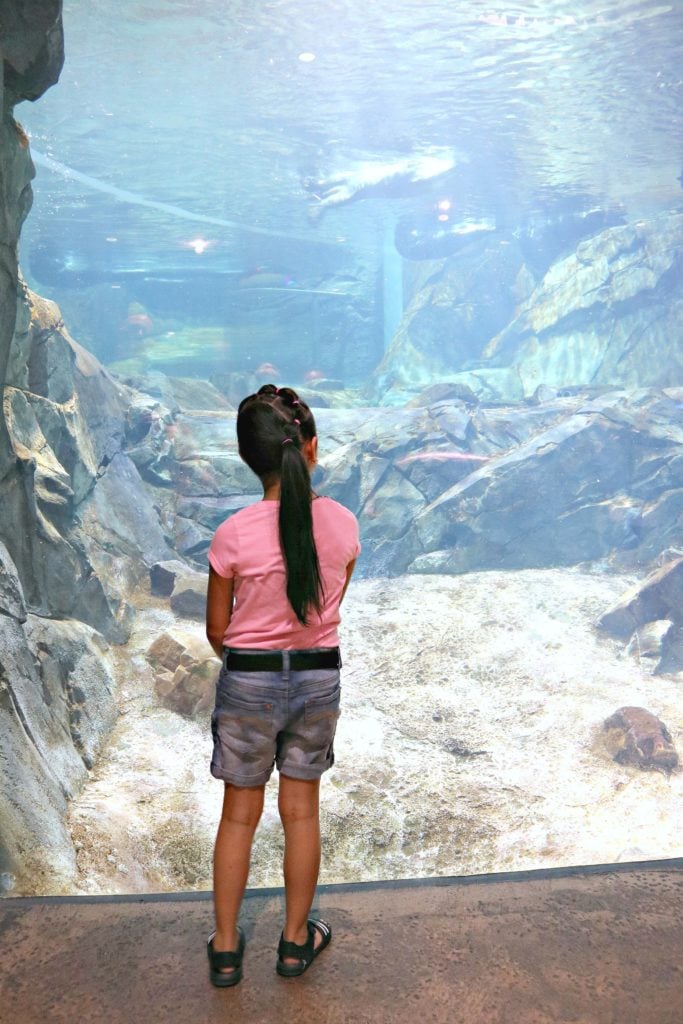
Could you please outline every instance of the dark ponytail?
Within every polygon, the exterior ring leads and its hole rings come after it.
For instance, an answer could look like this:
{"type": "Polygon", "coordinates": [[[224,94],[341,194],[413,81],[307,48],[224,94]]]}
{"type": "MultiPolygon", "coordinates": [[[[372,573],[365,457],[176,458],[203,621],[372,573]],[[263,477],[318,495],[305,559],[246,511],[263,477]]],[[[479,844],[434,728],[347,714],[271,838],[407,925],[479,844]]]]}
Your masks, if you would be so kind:
{"type": "Polygon", "coordinates": [[[237,419],[237,434],[240,453],[245,462],[261,479],[265,487],[280,480],[279,539],[285,565],[287,598],[300,623],[305,626],[311,607],[320,612],[322,608],[323,590],[319,561],[314,539],[311,502],[312,496],[310,473],[302,451],[303,444],[316,436],[315,422],[310,409],[292,389],[265,385],[256,394],[248,396],[240,403],[237,419]]]}

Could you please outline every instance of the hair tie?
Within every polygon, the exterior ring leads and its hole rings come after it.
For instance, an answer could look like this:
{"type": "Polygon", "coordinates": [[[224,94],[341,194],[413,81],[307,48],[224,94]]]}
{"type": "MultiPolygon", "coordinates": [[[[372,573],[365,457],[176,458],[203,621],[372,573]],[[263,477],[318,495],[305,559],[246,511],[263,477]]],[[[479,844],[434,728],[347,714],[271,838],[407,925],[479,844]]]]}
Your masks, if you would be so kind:
{"type": "Polygon", "coordinates": [[[283,446],[287,444],[288,443],[293,443],[293,439],[288,437],[281,442],[281,443],[283,446]]]}
{"type": "Polygon", "coordinates": [[[297,399],[292,402],[292,407],[299,406],[300,404],[299,400],[297,399]]]}
{"type": "Polygon", "coordinates": [[[301,425],[299,419],[295,418],[292,422],[298,426],[300,426],[301,425]]]}

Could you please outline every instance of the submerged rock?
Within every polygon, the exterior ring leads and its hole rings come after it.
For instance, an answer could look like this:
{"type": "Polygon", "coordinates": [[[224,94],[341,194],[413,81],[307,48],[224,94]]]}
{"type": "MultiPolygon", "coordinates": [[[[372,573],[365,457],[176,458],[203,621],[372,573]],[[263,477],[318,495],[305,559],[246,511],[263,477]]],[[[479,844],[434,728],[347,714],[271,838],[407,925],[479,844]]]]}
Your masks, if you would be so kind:
{"type": "Polygon", "coordinates": [[[167,674],[158,675],[155,680],[155,691],[164,705],[177,713],[187,717],[200,716],[204,718],[213,705],[216,681],[219,667],[216,659],[212,658],[187,666],[179,665],[170,679],[167,674]]]}
{"type": "Polygon", "coordinates": [[[170,597],[173,591],[176,581],[178,577],[191,571],[186,563],[176,560],[169,560],[155,563],[150,570],[150,575],[151,593],[155,596],[170,597]]]}
{"type": "Polygon", "coordinates": [[[512,320],[487,346],[485,356],[516,368],[528,395],[540,384],[560,387],[589,381],[596,385],[636,387],[651,386],[666,387],[680,383],[683,366],[683,348],[677,339],[681,339],[683,289],[680,263],[683,252],[683,214],[667,212],[652,219],[610,228],[580,243],[575,253],[555,263],[512,320]]]}
{"type": "Polygon", "coordinates": [[[627,652],[640,661],[644,658],[654,662],[661,658],[668,635],[674,627],[672,621],[668,619],[663,619],[647,623],[640,629],[635,631],[627,647],[627,652]]]}
{"type": "Polygon", "coordinates": [[[660,675],[683,672],[683,625],[673,625],[666,634],[662,643],[661,657],[654,672],[660,675]]]}
{"type": "Polygon", "coordinates": [[[155,690],[162,703],[173,711],[186,717],[205,715],[212,705],[219,668],[219,663],[207,642],[176,630],[159,636],[149,648],[146,656],[155,671],[155,690]]]}
{"type": "Polygon", "coordinates": [[[396,404],[439,382],[469,371],[477,397],[508,400],[538,399],[538,389],[580,386],[665,387],[680,384],[683,367],[682,327],[683,323],[683,213],[675,211],[628,223],[606,211],[599,213],[592,225],[596,233],[584,239],[574,238],[574,250],[558,259],[561,246],[553,253],[554,262],[534,265],[539,239],[528,248],[509,238],[504,246],[494,236],[473,242],[464,253],[411,268],[405,279],[409,300],[395,335],[370,380],[367,393],[379,404],[396,404]]]}
{"type": "Polygon", "coordinates": [[[109,645],[103,636],[81,622],[50,620],[31,615],[28,619],[26,630],[27,639],[37,658],[42,682],[43,697],[52,714],[60,718],[60,727],[67,726],[71,743],[82,759],[86,768],[92,769],[103,738],[108,734],[115,721],[114,683],[109,645]]]}
{"type": "Polygon", "coordinates": [[[656,769],[667,773],[678,767],[679,759],[669,731],[662,721],[643,707],[622,707],[606,720],[603,726],[606,746],[613,759],[619,763],[636,766],[643,769],[656,769]]]}
{"type": "Polygon", "coordinates": [[[629,639],[634,632],[644,625],[659,620],[666,620],[677,623],[683,623],[683,557],[669,562],[649,575],[643,582],[636,584],[626,592],[618,602],[598,619],[598,627],[612,636],[622,639],[629,639]]]}
{"type": "Polygon", "coordinates": [[[186,571],[183,575],[177,576],[170,600],[171,608],[176,614],[186,618],[196,619],[203,622],[206,614],[206,599],[208,576],[197,572],[193,573],[186,571]]]}
{"type": "MultiPolygon", "coordinates": [[[[683,500],[683,487],[672,478],[683,440],[675,427],[677,398],[642,392],[633,396],[615,392],[584,402],[576,398],[561,398],[538,407],[500,410],[479,410],[472,416],[468,436],[470,449],[491,453],[488,461],[477,466],[431,501],[413,519],[391,564],[394,571],[429,572],[463,572],[479,569],[536,567],[574,564],[608,558],[615,564],[630,565],[681,539],[683,525],[674,496],[683,500]],[[670,423],[661,425],[662,404],[668,405],[670,423]],[[662,509],[655,527],[651,514],[654,507],[662,509]],[[669,498],[666,510],[662,504],[665,495],[669,498]]],[[[648,615],[646,621],[671,616],[664,608],[648,615]]]]}

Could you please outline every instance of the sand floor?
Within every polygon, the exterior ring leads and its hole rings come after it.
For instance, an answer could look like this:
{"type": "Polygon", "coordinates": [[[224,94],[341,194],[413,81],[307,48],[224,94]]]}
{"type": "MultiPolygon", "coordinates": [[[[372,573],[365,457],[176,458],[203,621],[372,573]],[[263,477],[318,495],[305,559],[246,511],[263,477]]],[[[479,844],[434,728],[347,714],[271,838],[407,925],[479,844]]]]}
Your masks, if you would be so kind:
{"type": "MultiPolygon", "coordinates": [[[[414,576],[353,582],[343,607],[343,710],[335,743],[337,763],[322,786],[323,882],[460,874],[683,855],[683,773],[670,776],[615,764],[600,744],[601,723],[621,705],[641,705],[663,718],[683,756],[683,677],[652,676],[652,662],[625,654],[621,645],[595,632],[594,621],[633,580],[629,577],[560,569],[475,573],[462,576],[414,576]]],[[[141,608],[130,644],[118,650],[120,719],[81,796],[74,802],[69,820],[78,852],[79,877],[64,882],[70,891],[98,894],[210,888],[212,846],[223,789],[208,773],[211,745],[208,722],[191,722],[158,705],[144,652],[160,631],[179,624],[164,601],[141,608]]],[[[254,847],[250,886],[280,885],[281,833],[276,811],[276,775],[268,786],[266,806],[254,847]]],[[[202,638],[202,625],[183,621],[182,626],[202,638]]]]}

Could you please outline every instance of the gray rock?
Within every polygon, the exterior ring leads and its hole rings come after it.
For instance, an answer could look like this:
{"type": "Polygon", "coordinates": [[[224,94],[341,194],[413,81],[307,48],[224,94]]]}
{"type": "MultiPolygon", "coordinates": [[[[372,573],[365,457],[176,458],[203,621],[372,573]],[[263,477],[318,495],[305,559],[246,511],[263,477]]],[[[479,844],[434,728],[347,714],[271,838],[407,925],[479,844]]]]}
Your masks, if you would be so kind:
{"type": "Polygon", "coordinates": [[[36,100],[58,80],[64,60],[64,45],[61,15],[61,0],[18,0],[3,6],[0,41],[5,65],[4,74],[5,85],[15,100],[25,99],[36,100]]]}
{"type": "Polygon", "coordinates": [[[261,499],[262,493],[231,496],[178,496],[176,503],[176,509],[178,516],[214,532],[220,524],[234,512],[261,499]]]}
{"type": "Polygon", "coordinates": [[[9,616],[0,616],[0,724],[3,770],[0,774],[0,868],[16,876],[19,887],[33,891],[49,890],[59,880],[72,876],[75,870],[74,854],[64,820],[68,800],[78,792],[114,719],[113,684],[105,640],[82,623],[46,620],[29,615],[25,628],[9,616]]]}
{"type": "MultiPolygon", "coordinates": [[[[126,383],[144,395],[158,399],[174,415],[181,411],[200,410],[212,410],[216,411],[233,409],[232,403],[212,384],[206,379],[172,377],[158,371],[151,371],[146,374],[126,379],[126,383]]],[[[243,397],[249,392],[245,391],[243,397]]]]}
{"type": "MultiPolygon", "coordinates": [[[[42,614],[68,618],[80,617],[119,643],[127,638],[130,614],[123,593],[141,574],[134,563],[139,553],[131,550],[130,536],[102,537],[100,522],[112,505],[126,532],[135,520],[143,554],[160,539],[158,516],[131,463],[129,473],[121,472],[120,449],[124,432],[124,403],[129,399],[98,362],[69,337],[56,306],[26,291],[21,294],[7,372],[18,385],[7,390],[7,413],[8,443],[14,459],[3,480],[3,502],[0,508],[0,531],[21,580],[27,605],[42,614]],[[115,476],[122,488],[111,494],[115,476]],[[23,531],[15,531],[15,522],[27,524],[23,531]],[[81,521],[91,513],[87,528],[81,528],[81,521]],[[148,523],[139,521],[148,513],[148,523]],[[116,549],[119,537],[123,549],[116,549]],[[122,514],[128,501],[128,514],[122,514]]],[[[171,552],[161,538],[163,546],[151,551],[153,561],[171,552]]]]}
{"type": "Polygon", "coordinates": [[[217,411],[234,409],[232,403],[212,384],[206,380],[191,378],[173,378],[169,380],[175,398],[180,408],[185,411],[194,410],[212,410],[217,411]]]}
{"type": "MultiPolygon", "coordinates": [[[[391,392],[405,390],[413,396],[435,381],[452,380],[454,373],[464,369],[464,364],[478,358],[491,338],[504,328],[513,314],[517,300],[515,290],[522,259],[515,247],[490,246],[484,239],[469,246],[465,256],[428,264],[424,271],[416,271],[412,294],[398,329],[386,352],[371,376],[368,392],[374,401],[391,404],[391,392]]],[[[480,389],[467,379],[466,383],[480,397],[480,389]]],[[[523,396],[517,379],[518,398],[523,396]]]]}
{"type": "Polygon", "coordinates": [[[647,623],[641,628],[634,632],[627,647],[627,652],[639,660],[644,658],[658,662],[662,655],[667,637],[674,627],[673,622],[667,619],[647,623]]]}
{"type": "Polygon", "coordinates": [[[169,560],[155,563],[150,569],[150,574],[151,593],[156,596],[169,597],[173,591],[177,577],[183,574],[187,574],[190,569],[186,563],[176,560],[169,560]]]}
{"type": "Polygon", "coordinates": [[[647,220],[608,229],[582,242],[575,253],[555,263],[512,320],[487,346],[484,355],[516,368],[528,395],[540,384],[558,387],[586,382],[633,387],[664,386],[679,381],[683,363],[683,348],[670,340],[681,337],[683,282],[674,272],[683,241],[683,214],[666,212],[647,220]],[[661,359],[661,351],[667,351],[667,359],[661,359]]]}
{"type": "Polygon", "coordinates": [[[172,480],[171,465],[173,452],[172,431],[173,418],[168,409],[148,396],[137,395],[127,410],[126,421],[126,453],[134,463],[143,478],[156,486],[169,486],[172,480]]]}
{"type": "Polygon", "coordinates": [[[22,586],[15,566],[4,544],[0,540],[0,613],[11,616],[21,622],[26,621],[26,610],[22,586]]]}
{"type": "Polygon", "coordinates": [[[647,623],[665,619],[678,624],[683,624],[683,557],[668,563],[649,575],[643,582],[635,585],[624,594],[618,603],[604,613],[598,621],[598,627],[613,636],[626,640],[638,629],[647,623]]]}
{"type": "Polygon", "coordinates": [[[116,719],[114,696],[114,683],[109,645],[103,636],[82,622],[49,620],[30,615],[26,627],[27,640],[38,661],[42,684],[42,697],[53,714],[61,714],[63,724],[68,730],[71,742],[87,768],[93,767],[103,739],[109,733],[116,719]]]}
{"type": "MultiPolygon", "coordinates": [[[[615,549],[637,544],[635,529],[639,505],[617,498],[632,475],[632,458],[627,429],[615,428],[610,420],[597,411],[571,417],[484,464],[446,491],[417,515],[408,533],[415,535],[406,547],[407,555],[417,548],[426,554],[436,550],[451,549],[451,571],[492,568],[516,568],[572,564],[601,557],[615,549]],[[591,465],[590,479],[578,494],[575,481],[583,465],[591,465]]],[[[409,568],[413,571],[425,571],[419,560],[409,568]]]]}
{"type": "Polygon", "coordinates": [[[174,521],[174,545],[179,554],[202,564],[206,564],[206,556],[212,537],[212,531],[199,525],[193,521],[181,516],[175,516],[174,521]]]}
{"type": "Polygon", "coordinates": [[[671,628],[666,634],[663,640],[661,656],[660,660],[655,669],[655,674],[659,674],[663,675],[683,672],[683,625],[678,625],[671,628]]]}
{"type": "Polygon", "coordinates": [[[112,458],[86,500],[81,505],[78,511],[88,552],[92,554],[95,548],[116,553],[120,557],[128,557],[137,567],[138,576],[157,561],[163,561],[173,555],[159,524],[158,515],[148,491],[143,485],[139,474],[128,456],[120,452],[112,458]]]}
{"type": "Polygon", "coordinates": [[[176,614],[186,618],[194,619],[204,622],[206,614],[206,598],[208,575],[199,573],[186,573],[176,579],[174,588],[170,600],[171,608],[176,614]]]}

